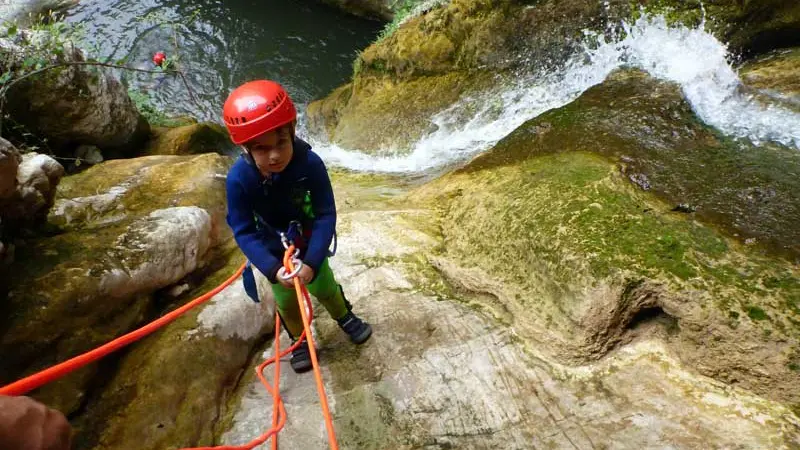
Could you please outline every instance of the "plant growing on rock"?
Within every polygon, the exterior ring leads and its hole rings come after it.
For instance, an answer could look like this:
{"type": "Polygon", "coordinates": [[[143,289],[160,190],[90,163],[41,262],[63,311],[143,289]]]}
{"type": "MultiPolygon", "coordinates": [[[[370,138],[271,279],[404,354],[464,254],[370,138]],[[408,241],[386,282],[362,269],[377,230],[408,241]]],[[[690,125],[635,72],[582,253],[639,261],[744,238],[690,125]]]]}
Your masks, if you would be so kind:
{"type": "MultiPolygon", "coordinates": [[[[14,24],[6,24],[4,32],[0,36],[0,45],[4,50],[0,56],[0,134],[3,134],[3,119],[11,120],[6,110],[6,102],[13,89],[21,86],[35,77],[50,77],[57,78],[62,71],[71,66],[84,66],[90,77],[102,78],[100,67],[149,74],[173,74],[180,77],[192,100],[196,102],[194,94],[183,72],[175,66],[176,56],[169,60],[165,66],[156,70],[141,69],[124,65],[124,60],[113,62],[101,60],[95,56],[98,50],[87,52],[80,49],[76,43],[83,42],[84,29],[80,26],[73,26],[57,20],[56,16],[52,15],[46,23],[38,24],[29,29],[20,29],[14,24]]],[[[163,113],[160,118],[151,107],[143,107],[142,115],[148,118],[155,118],[158,123],[163,123],[163,113]]],[[[29,137],[30,133],[24,132],[11,134],[29,137]]],[[[137,106],[147,104],[143,99],[135,102],[137,106]]],[[[91,95],[81,89],[76,93],[80,95],[91,95]]],[[[47,149],[47,146],[33,145],[34,147],[47,149]]],[[[26,140],[18,138],[24,144],[30,144],[26,140]]]]}

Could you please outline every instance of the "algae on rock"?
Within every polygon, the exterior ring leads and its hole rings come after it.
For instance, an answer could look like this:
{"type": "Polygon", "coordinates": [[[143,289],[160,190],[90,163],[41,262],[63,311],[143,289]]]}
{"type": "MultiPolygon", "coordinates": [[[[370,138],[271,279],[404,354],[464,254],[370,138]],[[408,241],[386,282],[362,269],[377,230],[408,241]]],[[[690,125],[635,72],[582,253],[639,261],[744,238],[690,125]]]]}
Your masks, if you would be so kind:
{"type": "Polygon", "coordinates": [[[524,336],[578,361],[600,357],[616,346],[633,338],[641,327],[659,328],[685,362],[706,374],[782,401],[800,402],[791,386],[797,382],[797,372],[790,369],[800,355],[798,328],[800,324],[800,272],[796,266],[763,246],[733,240],[715,229],[759,234],[757,239],[785,253],[798,255],[796,245],[797,179],[785,174],[787,167],[800,167],[797,152],[769,147],[755,156],[698,122],[675,87],[633,71],[621,71],[571,104],[534,118],[465,167],[410,194],[411,200],[440,209],[443,241],[433,261],[455,286],[478,293],[487,310],[510,319],[524,336]],[[770,202],[753,211],[747,208],[753,193],[762,191],[774,192],[770,202]],[[630,182],[631,174],[646,174],[652,187],[648,193],[630,182]],[[698,214],[689,215],[672,211],[679,200],[698,206],[698,214]],[[763,311],[757,319],[750,311],[763,311]]]}
{"type": "MultiPolygon", "coordinates": [[[[214,154],[197,156],[159,156],[105,162],[79,174],[66,177],[58,188],[59,199],[50,214],[50,223],[62,230],[58,234],[31,238],[18,248],[14,276],[7,275],[10,294],[3,306],[2,336],[0,344],[4,358],[0,379],[7,382],[88,350],[129,330],[153,313],[152,292],[170,285],[216,258],[219,245],[232,239],[224,223],[225,203],[224,177],[231,159],[214,154]]],[[[96,363],[75,375],[45,387],[35,395],[67,413],[76,411],[85,400],[85,392],[98,368],[96,363]]]]}
{"type": "MultiPolygon", "coordinates": [[[[267,298],[257,305],[247,297],[240,281],[236,281],[204,305],[186,313],[174,322],[131,348],[119,361],[115,372],[98,395],[90,400],[76,423],[76,449],[155,450],[215,444],[220,427],[224,425],[225,405],[242,378],[247,378],[243,372],[255,351],[274,326],[273,303],[267,298]]],[[[231,243],[225,248],[226,254],[214,266],[192,276],[195,286],[172,299],[165,291],[159,294],[161,301],[180,304],[212,290],[233,274],[243,261],[237,247],[231,243]]],[[[257,273],[262,284],[267,282],[257,273]]]]}
{"type": "MultiPolygon", "coordinates": [[[[329,96],[310,105],[308,115],[311,131],[328,137],[334,143],[367,152],[374,152],[389,148],[401,151],[433,129],[430,117],[472,93],[486,91],[519,74],[551,70],[582,50],[586,30],[599,33],[620,32],[621,22],[645,11],[667,14],[672,21],[694,25],[703,17],[703,5],[699,2],[613,0],[606,2],[575,0],[514,1],[510,0],[454,0],[405,22],[394,32],[362,51],[354,65],[357,69],[350,83],[333,91],[329,96]]],[[[708,5],[708,29],[724,42],[730,42],[736,51],[743,49],[758,53],[795,42],[800,21],[800,3],[779,1],[747,2],[720,0],[708,5]]]]}
{"type": "Polygon", "coordinates": [[[145,150],[144,155],[180,155],[210,153],[226,154],[226,150],[231,149],[232,145],[225,129],[220,125],[208,122],[191,124],[173,128],[154,128],[154,135],[145,150]]]}

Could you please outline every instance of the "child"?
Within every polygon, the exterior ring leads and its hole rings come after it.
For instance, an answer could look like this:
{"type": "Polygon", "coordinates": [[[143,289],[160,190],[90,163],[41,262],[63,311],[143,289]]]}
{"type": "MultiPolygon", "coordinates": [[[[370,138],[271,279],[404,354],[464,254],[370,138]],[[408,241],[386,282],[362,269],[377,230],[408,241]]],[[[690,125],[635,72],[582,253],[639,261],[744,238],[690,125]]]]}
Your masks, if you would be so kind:
{"type": "MultiPolygon", "coordinates": [[[[320,157],[312,151],[310,145],[295,136],[296,110],[290,98],[280,85],[271,81],[259,80],[246,83],[232,91],[224,105],[223,118],[233,143],[243,146],[244,153],[234,164],[228,173],[226,185],[228,208],[227,221],[233,232],[237,243],[249,261],[269,279],[283,326],[294,342],[300,336],[303,326],[292,279],[286,279],[279,274],[285,250],[281,240],[281,232],[287,233],[301,251],[302,267],[296,276],[320,302],[355,344],[362,344],[371,336],[372,328],[354,314],[328,264],[328,251],[335,234],[336,210],[332,188],[327,171],[320,157]]],[[[307,343],[303,342],[292,354],[291,366],[298,374],[312,368],[307,343]]]]}

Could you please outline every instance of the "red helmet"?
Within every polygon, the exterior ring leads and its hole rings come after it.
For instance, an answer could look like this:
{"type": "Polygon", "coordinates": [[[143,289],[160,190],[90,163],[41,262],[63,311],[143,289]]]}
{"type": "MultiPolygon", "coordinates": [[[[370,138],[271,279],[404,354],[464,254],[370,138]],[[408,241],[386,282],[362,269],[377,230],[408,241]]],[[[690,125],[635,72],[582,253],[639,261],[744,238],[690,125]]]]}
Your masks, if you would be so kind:
{"type": "Polygon", "coordinates": [[[267,80],[258,80],[245,83],[234,90],[228,97],[223,106],[223,118],[232,140],[234,144],[241,144],[270,131],[292,122],[296,119],[296,109],[285,90],[278,83],[267,80]]]}

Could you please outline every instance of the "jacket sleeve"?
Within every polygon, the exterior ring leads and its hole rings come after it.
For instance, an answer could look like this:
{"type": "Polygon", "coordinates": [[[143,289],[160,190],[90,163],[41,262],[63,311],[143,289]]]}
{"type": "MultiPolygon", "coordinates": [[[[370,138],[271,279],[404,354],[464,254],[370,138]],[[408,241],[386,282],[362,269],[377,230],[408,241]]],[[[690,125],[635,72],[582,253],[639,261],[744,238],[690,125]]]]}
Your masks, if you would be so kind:
{"type": "Polygon", "coordinates": [[[314,271],[316,277],[324,260],[328,255],[328,250],[332,241],[336,225],[336,206],[332,186],[324,163],[320,160],[314,163],[310,169],[309,176],[312,204],[314,219],[307,251],[304,260],[314,271]]]}
{"type": "Polygon", "coordinates": [[[272,284],[277,282],[276,275],[282,264],[268,249],[263,234],[257,229],[252,206],[245,193],[243,188],[236,178],[229,175],[226,182],[227,203],[228,207],[227,214],[227,222],[233,231],[234,237],[241,250],[250,262],[264,274],[272,284]]]}

